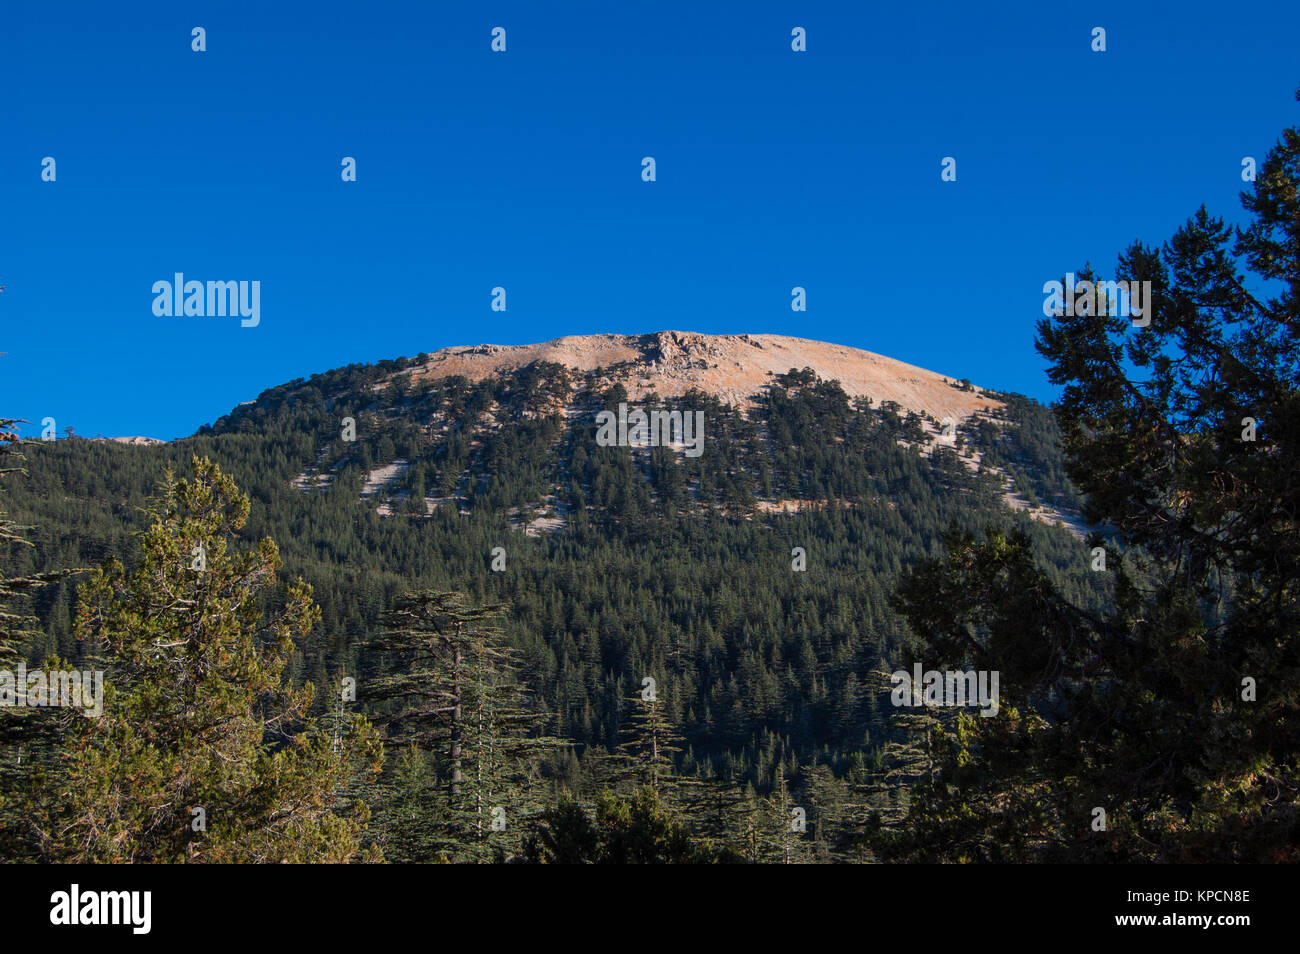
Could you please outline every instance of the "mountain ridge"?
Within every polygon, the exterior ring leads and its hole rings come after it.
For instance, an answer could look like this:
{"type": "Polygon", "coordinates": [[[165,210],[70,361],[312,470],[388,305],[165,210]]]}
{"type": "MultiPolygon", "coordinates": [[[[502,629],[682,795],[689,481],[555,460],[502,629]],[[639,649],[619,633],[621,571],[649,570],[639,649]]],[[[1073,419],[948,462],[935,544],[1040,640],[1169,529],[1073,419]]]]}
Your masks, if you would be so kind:
{"type": "Polygon", "coordinates": [[[902,408],[937,419],[950,416],[964,420],[981,411],[1000,407],[1002,402],[966,382],[863,349],[793,336],[748,333],[716,335],[668,330],[639,335],[594,334],[566,336],[535,344],[453,346],[417,356],[415,364],[374,385],[380,389],[399,373],[409,375],[413,383],[459,376],[475,381],[512,372],[537,362],[549,362],[602,379],[605,384],[621,384],[633,401],[653,392],[661,397],[678,397],[694,388],[729,404],[748,409],[759,399],[776,374],[809,368],[824,380],[836,380],[851,398],[868,397],[878,404],[892,400],[902,408]]]}

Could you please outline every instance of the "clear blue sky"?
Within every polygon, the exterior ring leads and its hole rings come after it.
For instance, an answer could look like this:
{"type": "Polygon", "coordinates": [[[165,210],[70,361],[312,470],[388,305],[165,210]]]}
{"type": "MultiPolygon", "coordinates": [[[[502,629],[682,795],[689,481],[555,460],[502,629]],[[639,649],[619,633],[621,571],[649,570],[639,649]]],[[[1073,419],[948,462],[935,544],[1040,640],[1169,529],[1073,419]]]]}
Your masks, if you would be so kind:
{"type": "Polygon", "coordinates": [[[8,4],[0,25],[0,285],[0,416],[51,417],[82,434],[182,437],[274,384],[337,366],[483,342],[524,343],[573,334],[678,330],[790,334],[861,347],[991,387],[1053,398],[1031,341],[1046,282],[1089,261],[1108,270],[1129,240],[1162,241],[1201,204],[1236,218],[1242,156],[1263,157],[1284,126],[1300,124],[1300,3],[1255,3],[536,3],[96,3],[8,4]],[[189,279],[261,281],[261,325],[242,329],[237,318],[155,317],[151,285],[180,271],[189,279]],[[793,285],[808,288],[808,312],[789,310],[793,285]],[[341,157],[357,158],[358,182],[340,181],[341,157]],[[957,158],[957,182],[940,182],[941,157],[957,158]],[[792,27],[807,28],[808,52],[790,51],[792,27]],[[490,289],[506,287],[508,311],[490,311],[490,289]],[[207,52],[191,52],[191,27],[207,29],[207,52]],[[1107,53],[1091,52],[1092,27],[1107,29],[1107,53]],[[658,181],[642,183],[640,160],[655,156],[658,181]],[[507,52],[489,50],[494,26],[507,28],[507,52]],[[57,181],[40,181],[44,156],[56,158],[57,181]]]}

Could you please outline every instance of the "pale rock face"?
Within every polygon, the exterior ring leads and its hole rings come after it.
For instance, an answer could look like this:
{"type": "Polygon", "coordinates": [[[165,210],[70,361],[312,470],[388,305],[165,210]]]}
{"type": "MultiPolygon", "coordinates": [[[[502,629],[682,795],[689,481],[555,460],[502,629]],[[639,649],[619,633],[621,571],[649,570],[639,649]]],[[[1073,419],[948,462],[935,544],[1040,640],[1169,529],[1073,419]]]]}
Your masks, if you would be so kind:
{"type": "Polygon", "coordinates": [[[567,336],[543,343],[514,346],[490,345],[445,348],[427,355],[410,373],[414,381],[434,380],[459,374],[474,381],[511,372],[538,360],[552,362],[583,373],[594,372],[608,384],[621,383],[633,402],[652,390],[662,397],[676,397],[693,388],[711,394],[723,402],[746,408],[772,381],[772,375],[809,367],[823,380],[837,380],[851,397],[870,397],[877,405],[892,400],[908,411],[962,420],[978,412],[999,407],[1001,402],[957,387],[957,380],[867,351],[840,345],[780,335],[708,335],[690,332],[664,331],[640,336],[603,335],[567,336]]]}
{"type": "Polygon", "coordinates": [[[110,438],[109,441],[135,446],[149,446],[162,444],[167,442],[162,440],[141,436],[132,436],[128,437],[118,437],[110,438]]]}

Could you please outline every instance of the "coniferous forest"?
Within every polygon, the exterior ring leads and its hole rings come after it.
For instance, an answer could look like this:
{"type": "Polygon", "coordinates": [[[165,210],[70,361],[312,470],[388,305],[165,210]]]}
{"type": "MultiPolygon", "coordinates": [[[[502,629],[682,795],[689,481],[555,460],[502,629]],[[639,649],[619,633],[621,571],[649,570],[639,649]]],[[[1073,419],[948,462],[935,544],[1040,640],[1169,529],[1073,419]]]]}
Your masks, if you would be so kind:
{"type": "MultiPolygon", "coordinates": [[[[179,683],[224,700],[212,713],[181,711],[166,716],[168,739],[196,736],[233,715],[284,725],[247,755],[270,759],[327,740],[337,763],[318,797],[358,823],[326,857],[382,857],[392,861],[564,859],[859,860],[874,857],[865,826],[907,813],[915,730],[897,725],[884,675],[921,646],[893,599],[903,568],[943,551],[945,534],[997,525],[1036,541],[1045,572],[1086,606],[1103,607],[1109,584],[1089,571],[1082,540],[1006,510],[1002,466],[1039,496],[1075,503],[1047,408],[1008,395],[1005,414],[962,432],[959,448],[929,454],[919,419],[848,399],[838,386],[795,371],[774,382],[761,414],[749,419],[700,393],[680,402],[705,411],[725,452],[692,460],[661,449],[593,446],[591,426],[538,412],[553,389],[576,386],[557,365],[475,385],[459,378],[367,396],[368,383],[388,368],[353,367],[275,390],[189,439],[153,448],[78,439],[12,447],[25,472],[5,488],[14,521],[34,528],[14,557],[14,575],[57,574],[29,600],[35,622],[22,646],[29,659],[106,660],[110,686],[148,686],[125,721],[138,726],[165,716],[147,709],[179,683]],[[377,516],[374,499],[360,500],[365,473],[396,458],[411,461],[404,480],[454,501],[427,514],[412,513],[391,485],[392,515],[377,516]],[[207,670],[197,647],[270,667],[249,685],[207,670]],[[559,486],[545,506],[570,518],[560,532],[527,531],[517,516],[559,486]],[[827,502],[802,514],[764,513],[755,503],[783,497],[827,502]],[[209,628],[206,599],[229,611],[251,614],[230,632],[209,628]],[[638,856],[603,825],[648,826],[638,856]],[[293,480],[308,469],[335,477],[324,489],[295,490],[293,480]],[[807,812],[806,836],[787,840],[789,805],[807,812]],[[355,413],[357,441],[337,441],[338,419],[355,413]],[[509,413],[500,423],[472,425],[489,405],[509,413]],[[166,663],[147,658],[159,639],[171,644],[166,663]],[[124,653],[146,668],[115,674],[124,653]],[[197,545],[205,547],[204,571],[189,569],[197,545]]],[[[179,813],[162,823],[168,839],[63,856],[26,810],[5,825],[11,851],[103,860],[239,859],[215,850],[225,772],[199,751],[190,753],[216,773],[203,796],[198,765],[167,764],[188,787],[160,792],[179,813]],[[209,838],[191,840],[181,810],[193,801],[207,808],[209,838]]],[[[66,755],[32,744],[27,773],[67,772],[66,755]]],[[[116,838],[124,819],[84,822],[116,838]]],[[[73,773],[66,792],[99,794],[73,773]]],[[[622,395],[592,393],[592,408],[617,402],[622,395]]],[[[295,838],[283,848],[295,852],[323,850],[295,838]]],[[[62,798],[50,828],[68,825],[62,798]]],[[[100,730],[84,745],[114,745],[100,730]]]]}
{"type": "Polygon", "coordinates": [[[1201,207],[1167,240],[1125,248],[1115,275],[1154,287],[1148,327],[1103,311],[1041,319],[1035,341],[1062,396],[1051,408],[1015,394],[994,394],[999,409],[961,421],[950,445],[933,441],[935,421],[859,397],[803,368],[775,376],[748,414],[701,391],[645,404],[705,413],[709,452],[690,458],[665,447],[598,446],[593,415],[628,399],[621,388],[546,361],[484,380],[420,377],[418,358],[350,366],[271,389],[186,439],[148,447],[81,438],[20,442],[12,419],[2,422],[4,665],[105,671],[103,711],[94,718],[60,708],[9,709],[1,722],[0,853],[10,862],[573,862],[1295,861],[1297,848],[1300,534],[1296,530],[1300,331],[1300,132],[1287,129],[1242,199],[1249,225],[1235,229],[1201,207]],[[899,705],[889,674],[914,666],[1000,673],[998,711],[899,705]],[[1008,495],[1081,515],[1083,531],[1048,525],[1008,506],[1008,495]],[[394,480],[372,489],[366,475],[397,461],[394,480]],[[764,505],[781,499],[812,502],[792,513],[764,505]]]}
{"type": "MultiPolygon", "coordinates": [[[[1259,77],[1212,25],[1158,23],[1108,9],[1058,29],[1049,3],[1008,22],[1000,5],[969,11],[795,11],[519,11],[506,29],[458,9],[385,12],[379,28],[325,2],[292,23],[270,8],[202,26],[68,19],[0,37],[0,68],[30,46],[6,91],[28,96],[5,125],[38,203],[0,166],[24,291],[24,312],[0,326],[0,372],[34,363],[67,381],[45,425],[28,376],[0,412],[0,862],[15,865],[366,865],[631,864],[1247,865],[1300,863],[1300,123],[1255,149],[1259,77]],[[196,395],[231,356],[300,376],[188,423],[178,440],[92,435],[66,423],[101,402],[211,407],[196,395]],[[1007,380],[957,366],[978,385],[849,346],[851,322],[919,357],[955,365],[1013,327],[1046,369],[1042,391],[1015,375],[1016,348],[1004,342],[1007,380]],[[989,318],[1038,287],[983,255],[1060,265],[1060,240],[1079,258],[1018,326],[989,318]],[[1142,193],[1186,196],[1187,176],[1224,157],[1240,209],[1190,197],[1176,222],[1142,193]],[[550,358],[508,364],[524,345],[475,345],[344,364],[456,340],[514,340],[534,326],[556,332],[550,358]],[[122,350],[121,393],[90,394],[85,349],[122,350]],[[665,326],[753,323],[752,334],[615,333],[658,308],[665,326]],[[827,364],[767,367],[779,339],[826,348],[827,364]],[[1173,56],[1241,93],[1235,102],[1200,76],[1141,72],[1147,59],[1173,56]],[[54,233],[69,251],[34,262],[22,249],[54,233]],[[1091,264],[1101,221],[1113,265],[1091,264]],[[74,324],[92,294],[103,326],[74,324]],[[627,407],[653,423],[626,441],[627,407]],[[156,28],[155,60],[131,45],[156,28]],[[668,424],[700,420],[699,443],[668,424]],[[1131,221],[1170,225],[1132,239],[1131,221]],[[759,332],[776,322],[807,339],[759,332]]],[[[1285,15],[1250,9],[1252,43],[1291,35],[1285,15]]],[[[935,921],[979,914],[957,893],[929,905],[935,921]]],[[[315,899],[342,912],[363,906],[341,885],[315,899]]]]}

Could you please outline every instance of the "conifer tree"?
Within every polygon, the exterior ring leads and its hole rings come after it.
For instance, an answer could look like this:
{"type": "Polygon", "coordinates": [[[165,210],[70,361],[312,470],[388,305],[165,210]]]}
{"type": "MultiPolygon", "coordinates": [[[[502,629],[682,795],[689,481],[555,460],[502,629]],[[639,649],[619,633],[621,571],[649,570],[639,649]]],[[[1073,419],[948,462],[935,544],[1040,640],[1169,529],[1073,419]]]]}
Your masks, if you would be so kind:
{"type": "MultiPolygon", "coordinates": [[[[35,710],[16,705],[27,688],[14,684],[15,698],[0,711],[0,858],[30,857],[35,851],[31,822],[36,810],[34,801],[42,797],[39,783],[33,781],[33,770],[50,759],[66,714],[48,709],[35,710]]],[[[11,672],[19,661],[26,661],[39,620],[25,609],[24,602],[34,592],[75,572],[67,569],[11,575],[8,569],[16,549],[33,547],[25,533],[32,528],[20,526],[10,517],[0,496],[0,668],[11,672]]],[[[25,475],[17,419],[0,418],[0,481],[25,475]]]]}
{"type": "Polygon", "coordinates": [[[103,716],[77,722],[56,777],[57,801],[42,821],[42,851],[49,860],[89,862],[264,862],[345,861],[355,858],[367,815],[365,804],[340,797],[352,774],[377,770],[382,753],[375,734],[363,718],[355,717],[338,741],[307,715],[313,687],[291,687],[284,674],[295,640],[303,638],[319,617],[308,587],[300,581],[286,587],[283,608],[266,614],[262,604],[281,564],[275,542],[265,538],[251,551],[238,547],[238,534],[249,516],[250,502],[212,461],[194,458],[192,479],[166,478],[133,570],[113,560],[95,572],[82,590],[78,624],[81,637],[102,646],[107,667],[103,716]]]}
{"type": "Polygon", "coordinates": [[[430,824],[431,806],[445,804],[445,793],[441,790],[433,757],[413,743],[400,746],[391,744],[385,748],[388,754],[386,774],[371,787],[368,797],[374,806],[374,815],[367,833],[386,861],[393,863],[429,862],[435,860],[448,860],[449,845],[440,828],[430,824]]]}
{"type": "Polygon", "coordinates": [[[1141,316],[1083,308],[1039,322],[1038,348],[1051,363],[1049,378],[1064,389],[1055,411],[1063,436],[1067,472],[1087,497],[1085,515],[1092,524],[1108,523],[1113,601],[1098,609],[1071,600],[1044,569],[1026,532],[950,533],[945,557],[917,565],[900,586],[896,604],[938,658],[1001,671],[1002,705],[996,718],[961,718],[928,800],[913,803],[903,839],[880,846],[890,857],[933,860],[1294,861],[1300,835],[1300,540],[1296,511],[1296,475],[1300,470],[1300,126],[1285,130],[1242,199],[1249,223],[1235,229],[1202,207],[1160,248],[1134,243],[1119,257],[1116,280],[1152,283],[1141,316]]]}
{"type": "Polygon", "coordinates": [[[640,692],[630,698],[632,713],[622,731],[624,738],[619,747],[619,756],[622,766],[615,774],[634,779],[638,787],[645,786],[664,796],[669,790],[674,790],[683,781],[675,775],[675,758],[682,750],[683,741],[668,715],[665,703],[661,696],[663,689],[655,682],[645,682],[640,692]]]}
{"type": "Polygon", "coordinates": [[[603,791],[597,798],[594,810],[590,815],[578,802],[566,800],[544,813],[533,826],[525,847],[525,859],[534,863],[655,864],[690,864],[741,861],[728,851],[715,849],[694,839],[680,818],[652,787],[645,786],[626,796],[603,791]]]}
{"type": "Polygon", "coordinates": [[[807,806],[796,805],[789,789],[783,760],[777,764],[777,774],[773,789],[767,800],[771,822],[775,830],[774,840],[777,850],[777,862],[783,864],[806,863],[810,856],[807,828],[807,806]]]}
{"type": "Polygon", "coordinates": [[[462,593],[424,592],[404,596],[384,618],[386,630],[371,645],[391,657],[391,674],[376,681],[368,691],[379,707],[378,721],[387,728],[389,740],[433,755],[444,779],[438,797],[426,807],[424,850],[432,849],[453,858],[482,861],[520,848],[525,817],[540,809],[532,762],[543,750],[559,743],[536,732],[543,716],[532,707],[518,674],[517,654],[506,642],[499,624],[505,610],[501,605],[472,606],[462,593]]]}

